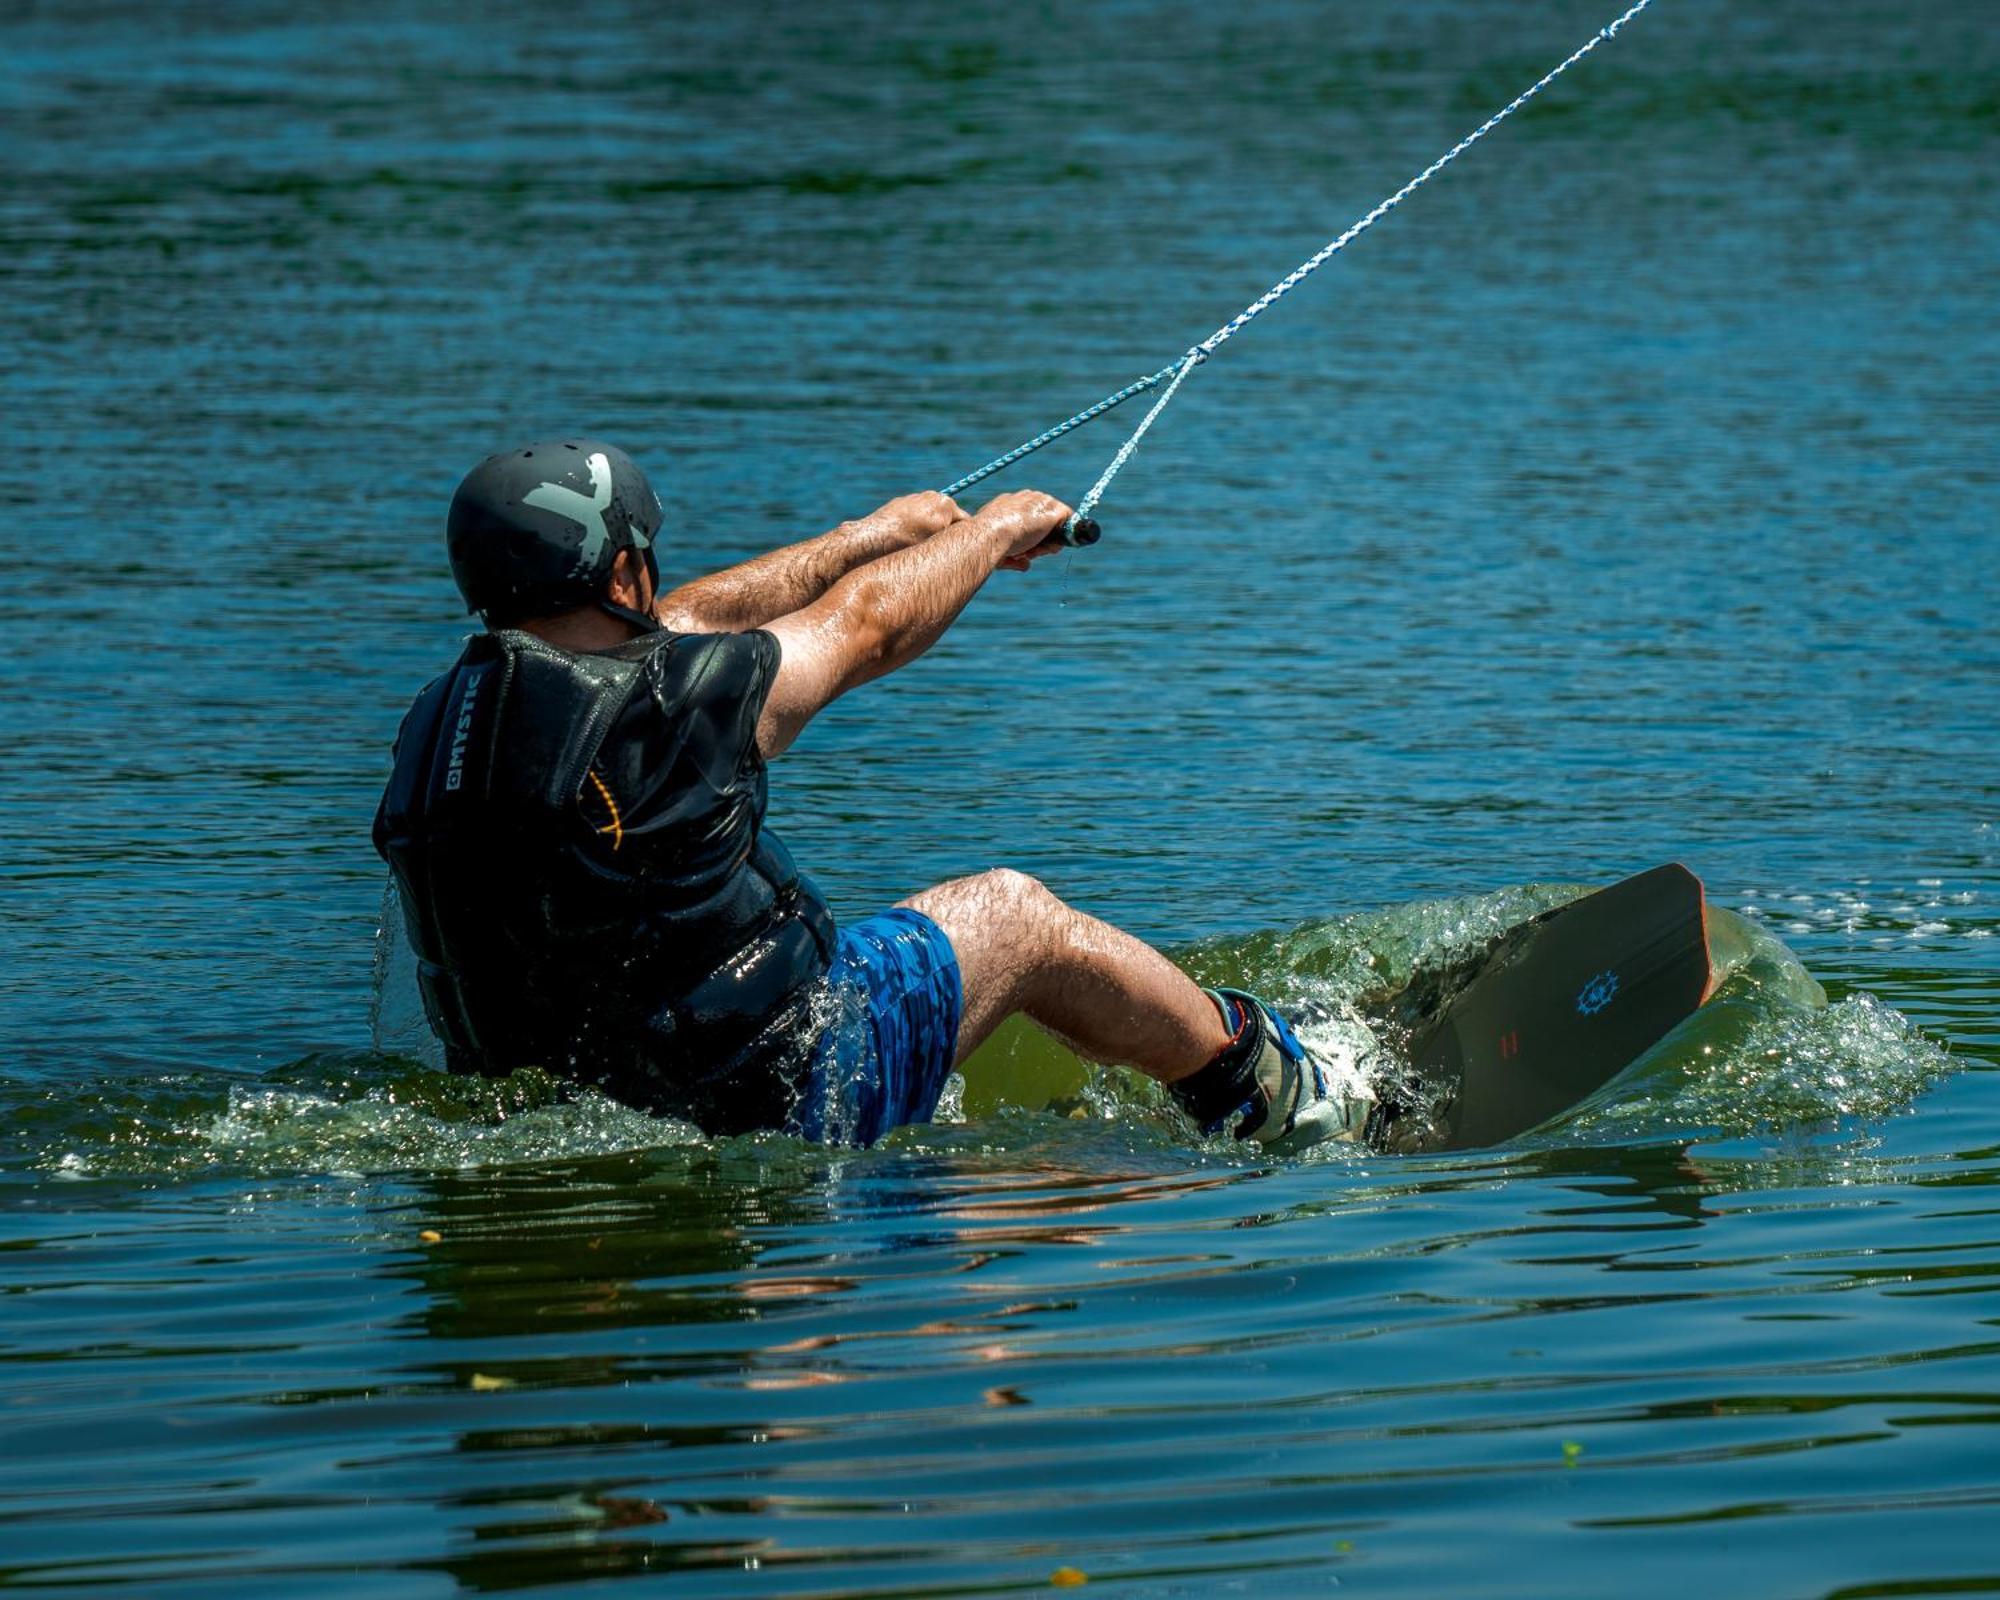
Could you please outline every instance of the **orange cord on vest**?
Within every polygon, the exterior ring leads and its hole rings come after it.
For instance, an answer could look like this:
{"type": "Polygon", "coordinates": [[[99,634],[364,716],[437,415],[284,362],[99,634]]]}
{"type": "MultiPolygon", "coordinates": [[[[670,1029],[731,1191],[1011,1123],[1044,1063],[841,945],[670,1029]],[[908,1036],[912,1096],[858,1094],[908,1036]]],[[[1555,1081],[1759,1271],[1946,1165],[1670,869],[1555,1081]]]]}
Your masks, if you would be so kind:
{"type": "Polygon", "coordinates": [[[593,768],[587,770],[587,775],[605,804],[611,819],[608,825],[595,827],[594,831],[601,835],[609,833],[612,837],[612,848],[615,852],[622,845],[623,833],[621,814],[609,789],[593,768]]]}

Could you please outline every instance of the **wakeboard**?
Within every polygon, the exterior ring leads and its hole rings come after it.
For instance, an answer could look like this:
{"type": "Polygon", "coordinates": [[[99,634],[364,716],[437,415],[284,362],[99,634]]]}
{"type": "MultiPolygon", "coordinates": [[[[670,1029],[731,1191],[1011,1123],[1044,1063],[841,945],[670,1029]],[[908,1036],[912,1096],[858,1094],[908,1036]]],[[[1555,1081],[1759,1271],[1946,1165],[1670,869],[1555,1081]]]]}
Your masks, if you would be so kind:
{"type": "Polygon", "coordinates": [[[1624,880],[1510,928],[1470,961],[1418,977],[1374,1010],[1408,1038],[1409,1080],[1382,1099],[1370,1141],[1389,1149],[1453,1150],[1490,1146],[1519,1135],[1588,1098],[1702,1005],[1716,987],[1702,884],[1686,867],[1670,863],[1624,880]]]}

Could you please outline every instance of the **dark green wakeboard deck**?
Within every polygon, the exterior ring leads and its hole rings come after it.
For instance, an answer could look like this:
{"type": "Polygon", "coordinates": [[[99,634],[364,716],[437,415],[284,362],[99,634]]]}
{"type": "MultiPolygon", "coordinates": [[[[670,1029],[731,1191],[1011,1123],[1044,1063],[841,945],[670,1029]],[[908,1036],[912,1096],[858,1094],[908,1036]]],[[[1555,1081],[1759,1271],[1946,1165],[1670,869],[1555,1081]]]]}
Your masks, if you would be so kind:
{"type": "MultiPolygon", "coordinates": [[[[1421,1148],[1462,1149],[1493,1145],[1519,1135],[1588,1098],[1700,1007],[1714,987],[1702,884],[1685,867],[1671,863],[1634,876],[1511,928],[1470,963],[1415,979],[1394,1001],[1393,1016],[1408,1028],[1415,1098],[1425,1109],[1421,1148]]],[[[1406,1148],[1415,1129],[1399,1130],[1392,1112],[1382,1142],[1406,1148]]]]}

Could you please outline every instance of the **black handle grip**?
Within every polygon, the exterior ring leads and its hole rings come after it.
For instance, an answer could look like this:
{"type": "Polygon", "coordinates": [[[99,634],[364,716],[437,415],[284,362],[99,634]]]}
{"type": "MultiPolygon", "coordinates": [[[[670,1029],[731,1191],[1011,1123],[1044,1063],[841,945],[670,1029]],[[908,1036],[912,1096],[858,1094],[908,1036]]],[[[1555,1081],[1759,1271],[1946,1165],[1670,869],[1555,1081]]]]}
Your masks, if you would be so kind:
{"type": "Polygon", "coordinates": [[[1054,536],[1058,543],[1073,547],[1087,547],[1098,542],[1102,535],[1101,527],[1093,517],[1072,517],[1066,519],[1054,536]]]}

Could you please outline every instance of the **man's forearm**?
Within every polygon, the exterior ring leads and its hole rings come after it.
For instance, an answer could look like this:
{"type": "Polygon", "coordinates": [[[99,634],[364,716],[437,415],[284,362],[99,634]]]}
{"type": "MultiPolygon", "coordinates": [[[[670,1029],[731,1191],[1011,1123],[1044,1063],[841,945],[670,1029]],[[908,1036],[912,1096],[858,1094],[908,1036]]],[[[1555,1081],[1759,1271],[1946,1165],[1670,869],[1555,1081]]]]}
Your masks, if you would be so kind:
{"type": "Polygon", "coordinates": [[[828,596],[828,604],[839,603],[843,626],[866,644],[864,678],[881,676],[918,657],[947,629],[1011,551],[1010,526],[1004,519],[981,515],[958,522],[921,544],[873,563],[843,579],[828,596]]]}
{"type": "Polygon", "coordinates": [[[769,623],[780,648],[780,666],[759,720],[758,742],[768,760],[783,752],[818,710],[841,695],[914,659],[940,636],[999,567],[1020,565],[1056,548],[1049,540],[1070,509],[1051,497],[1031,491],[1015,491],[995,498],[971,518],[959,517],[914,544],[853,569],[812,605],[769,623]]]}
{"type": "Polygon", "coordinates": [[[928,532],[912,514],[897,514],[895,502],[870,516],[845,523],[825,534],[777,550],[678,587],[658,598],[653,611],[662,625],[679,632],[737,632],[757,628],[812,604],[854,569],[911,546],[928,532]]]}

